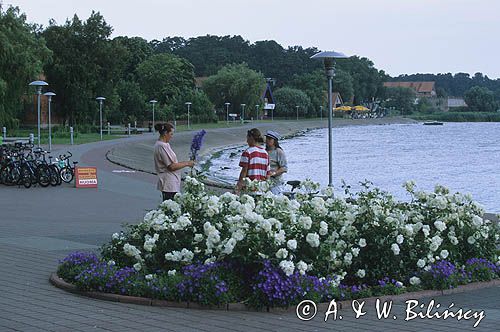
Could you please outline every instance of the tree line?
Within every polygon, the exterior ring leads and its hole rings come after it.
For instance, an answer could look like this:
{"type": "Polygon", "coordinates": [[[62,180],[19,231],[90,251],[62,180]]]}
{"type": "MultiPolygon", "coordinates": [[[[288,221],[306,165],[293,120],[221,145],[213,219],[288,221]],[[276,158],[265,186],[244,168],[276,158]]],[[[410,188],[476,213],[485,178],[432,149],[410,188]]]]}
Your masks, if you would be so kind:
{"type": "MultiPolygon", "coordinates": [[[[196,122],[214,121],[225,116],[225,103],[230,102],[230,112],[239,113],[245,103],[248,111],[263,103],[261,99],[267,77],[273,79],[275,96],[277,103],[276,116],[294,115],[297,105],[302,116],[318,116],[320,107],[326,104],[326,81],[321,61],[309,59],[319,49],[296,46],[284,48],[275,41],[268,40],[251,43],[240,36],[203,36],[186,39],[181,37],[167,37],[162,40],[148,41],[140,37],[111,37],[113,29],[99,12],[94,12],[84,21],[76,15],[61,25],[52,20],[47,27],[29,23],[25,15],[16,6],[0,10],[0,124],[10,126],[18,126],[28,105],[33,91],[27,86],[30,81],[43,77],[49,84],[49,89],[57,94],[53,101],[54,111],[67,125],[82,126],[96,124],[99,116],[96,96],[105,96],[105,119],[113,123],[124,123],[152,119],[150,100],[157,99],[156,110],[157,118],[164,120],[182,119],[186,117],[186,102],[191,102],[191,119],[196,122]],[[195,77],[207,77],[201,89],[195,88],[195,77]]],[[[388,93],[382,82],[393,79],[382,70],[376,68],[371,60],[363,57],[353,56],[337,61],[334,90],[339,91],[346,103],[359,104],[386,99],[388,93]]],[[[463,88],[464,76],[452,77],[452,82],[435,80],[438,86],[451,95],[463,88]]],[[[494,81],[486,77],[480,77],[470,79],[477,85],[492,88],[497,93],[498,80],[494,81]]],[[[419,75],[401,76],[395,80],[428,79],[419,75]]]]}

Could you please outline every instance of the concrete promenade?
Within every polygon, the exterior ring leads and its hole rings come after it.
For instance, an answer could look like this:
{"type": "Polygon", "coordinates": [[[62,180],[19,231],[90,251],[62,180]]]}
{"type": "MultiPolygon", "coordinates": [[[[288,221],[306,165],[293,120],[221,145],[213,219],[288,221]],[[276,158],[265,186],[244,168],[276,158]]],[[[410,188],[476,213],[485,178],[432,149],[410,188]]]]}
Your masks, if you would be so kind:
{"type": "MultiPolygon", "coordinates": [[[[141,172],[135,172],[107,161],[105,156],[108,151],[127,151],[127,147],[150,147],[157,137],[150,134],[71,147],[71,151],[81,165],[98,166],[99,189],[76,189],[69,185],[45,188],[0,187],[0,331],[321,331],[325,330],[358,331],[451,331],[457,330],[500,331],[500,287],[496,287],[434,298],[445,309],[453,302],[456,308],[468,308],[485,311],[485,317],[477,329],[473,329],[474,320],[438,319],[416,319],[408,322],[404,321],[405,307],[403,303],[396,304],[392,311],[398,319],[377,320],[373,306],[366,307],[367,315],[355,320],[352,310],[341,310],[342,320],[324,322],[321,311],[312,321],[302,322],[292,313],[241,312],[152,307],[101,301],[67,293],[50,285],[48,281],[51,272],[55,271],[58,263],[67,253],[77,250],[97,250],[100,245],[108,241],[112,233],[119,231],[124,222],[135,223],[141,220],[147,210],[154,208],[160,201],[160,195],[155,189],[156,176],[141,172]]],[[[231,143],[244,142],[244,134],[252,125],[241,127],[209,130],[205,150],[231,143]]],[[[172,144],[180,159],[186,158],[192,134],[188,132],[176,133],[172,144]]],[[[290,124],[265,124],[256,126],[265,130],[275,128],[286,134],[284,128],[317,127],[311,123],[301,122],[294,127],[290,124]]],[[[131,155],[120,157],[151,162],[151,155],[145,154],[139,156],[131,155]]],[[[426,303],[431,299],[419,300],[426,303]]]]}

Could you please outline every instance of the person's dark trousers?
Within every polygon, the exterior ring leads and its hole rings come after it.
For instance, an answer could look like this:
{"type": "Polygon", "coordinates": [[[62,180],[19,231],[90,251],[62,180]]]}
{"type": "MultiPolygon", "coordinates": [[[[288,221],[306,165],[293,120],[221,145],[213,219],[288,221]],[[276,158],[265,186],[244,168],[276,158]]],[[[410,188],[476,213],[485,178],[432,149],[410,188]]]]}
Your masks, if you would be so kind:
{"type": "Polygon", "coordinates": [[[162,192],[163,200],[163,201],[168,200],[173,200],[174,196],[175,196],[176,192],[162,192]]]}

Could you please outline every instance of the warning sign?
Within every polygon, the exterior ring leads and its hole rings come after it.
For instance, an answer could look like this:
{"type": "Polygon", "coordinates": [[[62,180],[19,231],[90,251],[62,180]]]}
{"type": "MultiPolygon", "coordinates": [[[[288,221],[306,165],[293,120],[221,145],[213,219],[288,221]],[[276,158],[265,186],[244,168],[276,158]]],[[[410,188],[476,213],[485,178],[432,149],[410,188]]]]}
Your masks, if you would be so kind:
{"type": "Polygon", "coordinates": [[[76,167],[75,170],[75,184],[76,188],[97,188],[98,183],[97,176],[97,168],[95,167],[76,167]]]}

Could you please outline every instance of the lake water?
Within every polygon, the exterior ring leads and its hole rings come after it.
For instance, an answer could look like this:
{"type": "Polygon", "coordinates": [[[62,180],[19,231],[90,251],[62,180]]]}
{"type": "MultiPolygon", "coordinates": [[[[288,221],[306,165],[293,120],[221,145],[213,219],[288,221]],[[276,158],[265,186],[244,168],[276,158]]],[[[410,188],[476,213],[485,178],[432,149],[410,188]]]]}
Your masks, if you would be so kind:
{"type": "MultiPolygon", "coordinates": [[[[500,123],[446,123],[442,126],[425,126],[421,124],[410,124],[342,127],[333,129],[333,176],[335,190],[340,192],[341,178],[355,190],[359,189],[359,182],[366,179],[382,189],[390,192],[399,199],[407,200],[408,196],[401,185],[408,180],[416,180],[417,190],[432,190],[436,184],[444,185],[454,192],[471,193],[474,199],[485,207],[488,212],[500,212],[500,123]]],[[[300,180],[309,178],[326,186],[328,182],[328,129],[317,129],[309,132],[305,135],[282,141],[281,144],[287,156],[289,167],[286,180],[300,180]]],[[[225,150],[219,158],[212,160],[210,171],[212,175],[236,181],[240,170],[238,163],[243,147],[237,149],[225,150]]]]}

